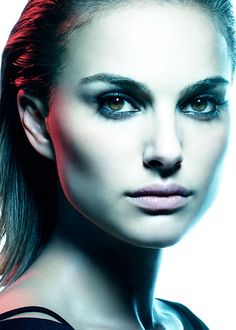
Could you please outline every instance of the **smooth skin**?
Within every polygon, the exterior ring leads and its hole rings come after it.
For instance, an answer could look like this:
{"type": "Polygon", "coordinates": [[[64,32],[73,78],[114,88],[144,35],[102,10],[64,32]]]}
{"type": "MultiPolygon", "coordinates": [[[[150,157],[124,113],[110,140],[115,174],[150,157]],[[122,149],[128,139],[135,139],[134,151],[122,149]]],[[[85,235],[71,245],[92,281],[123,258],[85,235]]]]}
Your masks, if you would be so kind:
{"type": "Polygon", "coordinates": [[[0,311],[26,305],[40,305],[50,308],[60,314],[76,329],[120,329],[134,330],[147,329],[183,329],[180,316],[163,303],[154,300],[154,290],[161,254],[161,248],[176,243],[192,226],[210,204],[218,170],[225,151],[229,129],[228,96],[232,78],[230,57],[224,38],[214,22],[200,9],[192,6],[152,5],[135,5],[104,13],[72,35],[64,63],[64,69],[59,77],[50,104],[49,114],[45,115],[46,107],[42,100],[23,91],[19,91],[18,102],[21,121],[30,142],[39,153],[57,163],[60,184],[58,190],[59,205],[57,226],[54,237],[42,255],[21,278],[4,291],[1,298],[0,311]],[[169,212],[151,214],[133,204],[127,196],[128,192],[153,184],[167,185],[171,183],[180,184],[192,192],[185,207],[169,212]]]}

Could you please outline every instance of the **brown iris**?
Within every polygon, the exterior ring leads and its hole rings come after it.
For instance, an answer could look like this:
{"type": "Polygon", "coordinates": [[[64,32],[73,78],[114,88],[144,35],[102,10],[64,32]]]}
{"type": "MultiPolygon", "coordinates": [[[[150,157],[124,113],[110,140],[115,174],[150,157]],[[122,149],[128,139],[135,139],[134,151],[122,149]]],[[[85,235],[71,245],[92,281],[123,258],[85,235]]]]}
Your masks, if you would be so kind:
{"type": "Polygon", "coordinates": [[[198,112],[202,112],[202,111],[206,110],[206,109],[208,105],[208,101],[199,99],[197,99],[191,103],[191,105],[192,109],[198,112]]]}
{"type": "Polygon", "coordinates": [[[123,108],[125,103],[124,99],[123,99],[120,97],[110,97],[107,101],[107,105],[110,109],[114,111],[118,111],[122,109],[123,108]]]}

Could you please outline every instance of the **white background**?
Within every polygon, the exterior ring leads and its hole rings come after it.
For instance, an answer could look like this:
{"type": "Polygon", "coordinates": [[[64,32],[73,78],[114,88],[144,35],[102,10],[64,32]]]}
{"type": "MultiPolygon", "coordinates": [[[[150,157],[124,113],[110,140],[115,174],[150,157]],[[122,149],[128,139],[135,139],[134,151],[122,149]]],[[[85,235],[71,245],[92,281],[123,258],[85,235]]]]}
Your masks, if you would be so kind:
{"type": "MultiPolygon", "coordinates": [[[[180,243],[173,247],[166,249],[164,255],[158,283],[156,290],[156,295],[163,298],[184,303],[197,314],[207,323],[211,330],[226,330],[236,329],[235,313],[236,305],[235,296],[236,298],[236,260],[235,256],[236,252],[236,227],[235,223],[236,219],[236,177],[235,173],[236,165],[236,153],[233,147],[236,136],[235,129],[235,118],[232,118],[232,133],[231,140],[224,168],[224,173],[220,192],[214,205],[208,213],[195,228],[180,243]]],[[[0,53],[6,41],[11,27],[18,17],[22,8],[27,1],[25,0],[9,0],[0,2],[0,53]]],[[[234,105],[232,101],[232,109],[234,113],[234,105]]],[[[201,164],[196,164],[196,166],[201,166],[201,164]]]]}

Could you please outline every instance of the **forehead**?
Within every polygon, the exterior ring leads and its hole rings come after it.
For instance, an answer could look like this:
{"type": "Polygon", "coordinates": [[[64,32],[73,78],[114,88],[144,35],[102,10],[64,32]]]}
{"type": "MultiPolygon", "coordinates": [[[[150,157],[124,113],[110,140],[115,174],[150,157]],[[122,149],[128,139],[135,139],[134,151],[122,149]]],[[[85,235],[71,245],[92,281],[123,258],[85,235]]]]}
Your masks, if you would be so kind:
{"type": "Polygon", "coordinates": [[[166,83],[170,89],[173,77],[178,77],[178,84],[184,85],[193,81],[203,79],[207,76],[218,75],[230,75],[230,60],[225,39],[216,25],[207,14],[199,7],[178,5],[164,4],[160,5],[135,5],[105,12],[92,20],[89,24],[74,32],[68,46],[65,62],[65,74],[81,77],[103,72],[109,72],[130,77],[137,80],[145,81],[156,86],[161,78],[162,85],[166,83]]]}

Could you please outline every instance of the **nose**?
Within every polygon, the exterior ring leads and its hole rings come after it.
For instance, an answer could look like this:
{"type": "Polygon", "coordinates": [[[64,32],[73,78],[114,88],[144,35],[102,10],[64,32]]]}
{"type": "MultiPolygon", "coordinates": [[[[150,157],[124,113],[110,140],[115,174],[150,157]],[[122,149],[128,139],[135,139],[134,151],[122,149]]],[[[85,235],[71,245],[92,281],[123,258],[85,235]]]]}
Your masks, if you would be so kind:
{"type": "Polygon", "coordinates": [[[176,119],[174,114],[169,116],[167,113],[163,116],[158,116],[155,120],[154,118],[150,121],[149,132],[147,140],[144,147],[143,158],[143,163],[145,167],[151,169],[159,171],[163,175],[169,175],[174,172],[178,170],[181,166],[183,161],[182,148],[182,144],[180,138],[180,132],[178,132],[176,119]]]}

